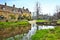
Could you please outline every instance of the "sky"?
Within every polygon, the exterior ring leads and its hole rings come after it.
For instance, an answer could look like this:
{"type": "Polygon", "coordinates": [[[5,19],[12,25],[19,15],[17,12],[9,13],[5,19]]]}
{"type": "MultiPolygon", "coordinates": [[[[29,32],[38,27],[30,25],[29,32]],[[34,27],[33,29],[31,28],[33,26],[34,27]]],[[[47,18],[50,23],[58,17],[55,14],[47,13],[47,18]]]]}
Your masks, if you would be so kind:
{"type": "Polygon", "coordinates": [[[38,1],[40,5],[41,9],[41,11],[44,15],[45,14],[53,15],[56,10],[56,6],[60,6],[60,0],[0,0],[0,4],[5,4],[5,2],[6,2],[8,6],[13,6],[14,3],[17,8],[22,8],[24,5],[24,7],[29,9],[31,12],[35,12],[36,6],[36,2],[38,1]]]}

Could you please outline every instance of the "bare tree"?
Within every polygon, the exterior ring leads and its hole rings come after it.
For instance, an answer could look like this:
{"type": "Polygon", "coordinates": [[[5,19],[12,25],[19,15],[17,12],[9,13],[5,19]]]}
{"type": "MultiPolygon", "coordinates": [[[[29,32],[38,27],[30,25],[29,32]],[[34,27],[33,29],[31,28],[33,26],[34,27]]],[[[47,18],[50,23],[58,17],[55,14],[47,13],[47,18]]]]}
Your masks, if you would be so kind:
{"type": "Polygon", "coordinates": [[[39,2],[37,2],[36,5],[36,12],[37,20],[39,18],[39,14],[41,11],[41,10],[39,2]]]}
{"type": "Polygon", "coordinates": [[[60,19],[60,6],[56,6],[56,13],[54,15],[55,19],[60,19]]]}
{"type": "Polygon", "coordinates": [[[57,13],[60,12],[60,6],[56,6],[56,11],[57,13]]]}

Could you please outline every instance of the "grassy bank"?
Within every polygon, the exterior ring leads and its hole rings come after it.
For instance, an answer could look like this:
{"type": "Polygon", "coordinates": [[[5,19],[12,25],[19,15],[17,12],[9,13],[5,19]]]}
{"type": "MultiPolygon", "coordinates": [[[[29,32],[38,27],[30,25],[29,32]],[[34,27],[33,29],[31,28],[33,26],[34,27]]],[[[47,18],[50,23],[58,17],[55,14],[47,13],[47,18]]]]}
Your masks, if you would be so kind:
{"type": "Polygon", "coordinates": [[[36,20],[36,22],[50,22],[47,20],[36,20]]]}
{"type": "Polygon", "coordinates": [[[0,29],[11,27],[14,27],[25,26],[29,24],[28,21],[20,21],[16,22],[0,22],[0,29]]]}
{"type": "Polygon", "coordinates": [[[59,26],[54,29],[50,29],[38,30],[32,37],[31,36],[32,40],[60,40],[60,26],[59,26]]]}
{"type": "Polygon", "coordinates": [[[30,23],[29,25],[28,21],[20,21],[16,22],[0,22],[0,40],[7,39],[5,38],[13,37],[17,35],[24,34],[22,33],[27,33],[31,28],[30,23]]]}

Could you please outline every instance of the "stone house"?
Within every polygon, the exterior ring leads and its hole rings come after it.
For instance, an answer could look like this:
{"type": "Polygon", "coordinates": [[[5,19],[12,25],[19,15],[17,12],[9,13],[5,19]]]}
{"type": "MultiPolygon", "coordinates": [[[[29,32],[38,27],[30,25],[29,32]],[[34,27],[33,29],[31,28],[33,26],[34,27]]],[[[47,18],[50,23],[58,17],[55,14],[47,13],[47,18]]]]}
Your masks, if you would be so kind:
{"type": "Polygon", "coordinates": [[[11,8],[11,6],[7,6],[7,3],[5,3],[5,5],[0,4],[0,21],[7,21],[5,20],[11,21],[11,19],[12,21],[11,15],[15,16],[15,19],[12,19],[15,21],[17,21],[19,16],[20,15],[27,14],[29,16],[30,15],[31,17],[31,14],[29,10],[27,9],[29,8],[25,9],[24,10],[24,6],[23,8],[16,8],[14,4],[11,8]]]}

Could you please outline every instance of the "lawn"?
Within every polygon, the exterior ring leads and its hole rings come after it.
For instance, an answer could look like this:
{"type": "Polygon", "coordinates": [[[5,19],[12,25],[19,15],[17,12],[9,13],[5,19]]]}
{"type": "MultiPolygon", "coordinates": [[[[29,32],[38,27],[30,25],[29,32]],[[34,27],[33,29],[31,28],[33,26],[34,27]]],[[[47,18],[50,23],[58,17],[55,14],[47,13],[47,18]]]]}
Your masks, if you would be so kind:
{"type": "Polygon", "coordinates": [[[50,22],[47,20],[36,20],[36,22],[50,22]]]}
{"type": "Polygon", "coordinates": [[[31,36],[32,40],[60,40],[60,26],[58,26],[54,29],[50,29],[38,30],[32,37],[31,36]]]}
{"type": "Polygon", "coordinates": [[[60,24],[60,19],[56,21],[58,22],[56,23],[60,24]]]}

